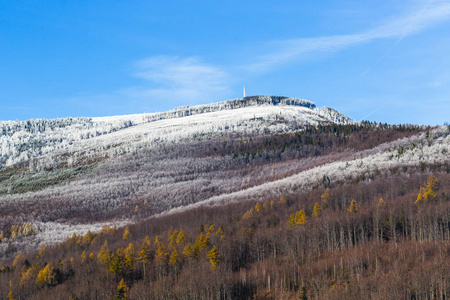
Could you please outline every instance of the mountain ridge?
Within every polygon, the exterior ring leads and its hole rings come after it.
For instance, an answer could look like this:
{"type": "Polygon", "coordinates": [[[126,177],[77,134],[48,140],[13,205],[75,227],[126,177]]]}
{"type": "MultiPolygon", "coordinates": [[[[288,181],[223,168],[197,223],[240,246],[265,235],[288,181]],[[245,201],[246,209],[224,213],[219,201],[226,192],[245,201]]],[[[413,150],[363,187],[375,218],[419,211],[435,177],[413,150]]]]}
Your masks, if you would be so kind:
{"type": "Polygon", "coordinates": [[[57,153],[70,155],[84,147],[92,148],[85,140],[93,140],[96,154],[107,151],[107,157],[129,150],[117,149],[117,144],[124,144],[131,143],[136,146],[141,143],[152,143],[164,140],[171,141],[167,136],[172,136],[172,141],[196,137],[207,134],[223,134],[231,130],[240,131],[244,130],[258,131],[260,127],[269,132],[287,132],[300,129],[305,126],[329,123],[347,124],[355,121],[334,109],[326,107],[318,109],[312,101],[297,98],[280,96],[251,96],[245,98],[229,100],[209,104],[190,106],[182,106],[170,111],[163,112],[88,118],[33,119],[24,121],[0,121],[0,167],[11,166],[28,161],[33,167],[49,167],[49,162],[43,162],[42,158],[57,153]],[[125,135],[116,132],[133,132],[134,139],[122,139],[125,135]],[[100,136],[114,136],[114,143],[100,136]],[[101,147],[96,144],[95,139],[100,139],[101,147]],[[175,127],[178,131],[177,135],[172,134],[175,127]],[[194,123],[203,125],[195,127],[194,123]],[[111,148],[117,150],[114,154],[111,148]],[[130,130],[130,126],[136,129],[130,130]]]}

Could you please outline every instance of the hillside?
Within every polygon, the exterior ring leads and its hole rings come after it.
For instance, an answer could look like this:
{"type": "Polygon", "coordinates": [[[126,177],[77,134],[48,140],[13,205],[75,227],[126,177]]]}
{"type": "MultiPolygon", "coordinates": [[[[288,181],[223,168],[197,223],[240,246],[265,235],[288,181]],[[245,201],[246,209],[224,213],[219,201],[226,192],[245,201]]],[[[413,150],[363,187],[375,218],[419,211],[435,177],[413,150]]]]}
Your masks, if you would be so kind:
{"type": "Polygon", "coordinates": [[[298,129],[306,125],[315,125],[326,122],[344,124],[352,122],[351,119],[330,108],[317,109],[313,102],[295,98],[268,96],[256,96],[204,105],[180,107],[172,111],[159,113],[92,118],[67,118],[63,119],[16,121],[0,121],[0,168],[24,163],[31,168],[48,168],[61,164],[76,165],[79,161],[101,157],[109,157],[141,147],[147,147],[165,142],[175,142],[185,139],[198,138],[202,136],[219,135],[229,132],[256,134],[260,132],[271,133],[287,132],[298,129]]]}
{"type": "Polygon", "coordinates": [[[318,109],[312,101],[286,97],[256,96],[205,105],[179,108],[169,112],[110,117],[0,122],[2,168],[0,172],[0,245],[3,267],[0,272],[0,291],[10,290],[21,298],[43,299],[50,294],[55,298],[103,299],[112,298],[122,277],[133,299],[283,299],[304,297],[333,299],[390,298],[391,293],[398,293],[400,298],[425,297],[432,294],[439,298],[449,296],[450,280],[440,266],[448,266],[450,228],[449,177],[450,126],[430,127],[407,125],[391,125],[366,122],[358,123],[331,108],[318,109]],[[405,277],[414,287],[390,287],[383,277],[394,279],[406,270],[420,275],[405,277]],[[418,280],[431,272],[434,284],[418,280]],[[143,263],[141,250],[148,245],[148,259],[143,263]],[[421,261],[430,261],[420,269],[410,266],[421,261]],[[48,277],[37,279],[47,265],[48,277]],[[178,243],[181,228],[186,236],[178,243]],[[416,256],[426,247],[426,255],[416,256]],[[378,287],[371,286],[370,281],[378,282],[378,287]],[[406,252],[414,246],[416,252],[406,252]]]}

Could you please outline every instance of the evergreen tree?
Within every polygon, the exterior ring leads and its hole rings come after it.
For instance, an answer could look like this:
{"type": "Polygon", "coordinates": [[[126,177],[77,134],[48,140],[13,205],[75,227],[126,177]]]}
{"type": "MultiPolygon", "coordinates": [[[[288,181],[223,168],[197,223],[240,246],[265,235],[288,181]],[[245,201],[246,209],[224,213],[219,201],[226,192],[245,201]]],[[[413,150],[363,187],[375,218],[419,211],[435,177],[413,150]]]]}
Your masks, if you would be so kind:
{"type": "Polygon", "coordinates": [[[128,286],[124,283],[124,279],[122,277],[122,279],[117,287],[115,294],[114,300],[123,300],[128,298],[128,295],[125,293],[129,290],[128,286]]]}

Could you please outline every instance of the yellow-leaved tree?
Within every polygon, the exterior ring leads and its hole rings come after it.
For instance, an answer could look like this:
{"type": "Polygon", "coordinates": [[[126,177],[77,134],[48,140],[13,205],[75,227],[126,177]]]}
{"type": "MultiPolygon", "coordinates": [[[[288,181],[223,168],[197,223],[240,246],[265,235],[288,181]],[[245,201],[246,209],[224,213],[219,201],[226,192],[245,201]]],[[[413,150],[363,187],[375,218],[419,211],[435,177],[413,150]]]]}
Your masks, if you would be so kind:
{"type": "Polygon", "coordinates": [[[146,268],[146,264],[148,264],[151,260],[151,254],[152,256],[151,247],[151,242],[149,237],[147,236],[146,236],[140,248],[138,255],[137,260],[143,264],[144,278],[145,279],[146,268]]]}
{"type": "Polygon", "coordinates": [[[188,243],[184,248],[183,251],[183,255],[188,259],[195,258],[196,256],[196,252],[195,254],[194,247],[190,244],[192,243],[188,243]]]}
{"type": "Polygon", "coordinates": [[[36,284],[42,287],[48,285],[46,286],[51,286],[56,285],[57,282],[54,268],[51,267],[48,263],[38,274],[36,280],[36,284]]]}
{"type": "Polygon", "coordinates": [[[322,205],[324,208],[328,207],[329,203],[331,200],[333,196],[329,189],[328,189],[321,195],[321,199],[322,205]]]}
{"type": "Polygon", "coordinates": [[[119,283],[119,285],[118,285],[115,293],[114,300],[120,300],[127,299],[128,297],[128,295],[126,293],[129,289],[127,285],[124,283],[124,279],[122,277],[122,279],[119,283]]]}
{"type": "Polygon", "coordinates": [[[13,262],[13,267],[18,266],[18,265],[23,263],[25,261],[25,257],[23,253],[21,252],[19,252],[17,256],[15,258],[13,262]]]}
{"type": "Polygon", "coordinates": [[[385,206],[386,204],[386,203],[383,198],[380,198],[377,204],[377,207],[380,208],[385,206]]]}
{"type": "Polygon", "coordinates": [[[294,227],[298,225],[305,225],[307,222],[308,217],[307,217],[305,212],[304,210],[300,210],[295,213],[292,213],[288,221],[288,224],[290,228],[294,227]]]}
{"type": "Polygon", "coordinates": [[[184,230],[181,228],[176,238],[176,242],[178,246],[182,246],[185,243],[186,237],[184,230]]]}
{"type": "Polygon", "coordinates": [[[357,203],[355,199],[353,199],[350,204],[348,208],[347,207],[347,211],[349,211],[351,213],[356,213],[358,209],[357,203]]]}
{"type": "Polygon", "coordinates": [[[105,241],[101,248],[99,254],[98,252],[97,258],[100,262],[109,268],[109,265],[113,257],[113,256],[112,252],[108,249],[108,243],[106,239],[105,240],[105,241]]]}
{"type": "Polygon", "coordinates": [[[130,235],[129,229],[127,225],[124,230],[124,232],[122,238],[123,240],[127,240],[130,235]]]}
{"type": "Polygon", "coordinates": [[[162,242],[158,241],[157,246],[157,248],[155,252],[155,260],[158,264],[162,265],[166,265],[168,260],[169,254],[167,250],[162,242]]]}
{"type": "Polygon", "coordinates": [[[435,191],[438,189],[439,181],[432,173],[427,179],[427,183],[425,186],[421,186],[417,197],[415,202],[413,202],[417,205],[423,203],[421,202],[426,202],[437,198],[435,191]]]}
{"type": "Polygon", "coordinates": [[[169,265],[175,268],[178,268],[181,262],[181,259],[180,255],[176,249],[174,249],[171,253],[169,257],[169,265]]]}
{"type": "Polygon", "coordinates": [[[202,250],[207,248],[209,244],[209,239],[202,231],[199,236],[197,238],[194,245],[193,244],[194,250],[197,254],[201,252],[202,250]]]}
{"type": "Polygon", "coordinates": [[[317,202],[316,202],[313,208],[313,212],[312,216],[315,218],[319,217],[321,213],[322,209],[321,205],[317,202]]]}
{"type": "Polygon", "coordinates": [[[216,269],[218,264],[220,260],[220,254],[217,249],[215,245],[207,254],[207,258],[209,259],[210,265],[211,270],[212,270],[216,269]]]}

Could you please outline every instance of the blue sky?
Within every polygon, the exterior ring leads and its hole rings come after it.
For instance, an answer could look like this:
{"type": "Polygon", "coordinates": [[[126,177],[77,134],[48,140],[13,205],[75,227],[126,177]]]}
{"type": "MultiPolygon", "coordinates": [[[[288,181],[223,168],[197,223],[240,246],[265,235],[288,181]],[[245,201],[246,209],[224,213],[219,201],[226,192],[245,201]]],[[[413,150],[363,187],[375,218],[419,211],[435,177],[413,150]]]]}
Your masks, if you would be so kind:
{"type": "Polygon", "coordinates": [[[260,1],[0,1],[0,120],[115,115],[169,110],[178,106],[208,103],[242,97],[242,84],[246,85],[247,95],[265,94],[291,96],[313,101],[320,107],[329,105],[358,120],[364,119],[389,123],[442,124],[450,121],[450,1],[260,1]]]}

